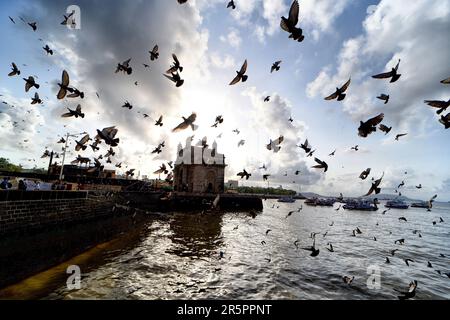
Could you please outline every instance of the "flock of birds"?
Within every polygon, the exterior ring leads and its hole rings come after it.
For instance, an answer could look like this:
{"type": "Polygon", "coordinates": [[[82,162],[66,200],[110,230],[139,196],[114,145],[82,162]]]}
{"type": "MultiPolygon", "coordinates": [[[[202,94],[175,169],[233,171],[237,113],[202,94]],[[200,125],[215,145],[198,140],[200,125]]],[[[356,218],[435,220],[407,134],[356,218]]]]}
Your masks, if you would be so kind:
{"type": "MultiPolygon", "coordinates": [[[[94,166],[88,170],[94,172],[100,172],[105,168],[100,160],[104,159],[108,163],[112,163],[112,158],[115,154],[114,148],[118,146],[120,141],[117,137],[118,129],[113,126],[97,130],[95,135],[84,133],[80,139],[76,140],[74,150],[78,152],[85,151],[89,145],[94,153],[101,151],[99,145],[104,143],[108,149],[106,153],[93,158],[94,166]]],[[[289,38],[300,43],[306,38],[299,26],[299,1],[293,0],[287,17],[281,17],[280,25],[281,29],[289,34],[289,38]]],[[[365,138],[379,130],[386,135],[390,133],[393,128],[383,123],[386,119],[383,112],[365,121],[360,121],[357,133],[361,138],[365,138]]],[[[56,95],[58,100],[67,99],[84,99],[84,92],[70,85],[69,73],[63,69],[61,79],[58,84],[59,90],[56,95]]],[[[185,81],[181,76],[184,68],[176,54],[172,54],[172,63],[163,75],[177,87],[182,87],[185,81]]],[[[450,113],[443,115],[450,105],[450,101],[426,100],[426,104],[431,107],[437,109],[437,114],[441,116],[439,121],[447,130],[450,126],[450,113]]],[[[315,164],[311,167],[326,172],[330,169],[327,162],[314,156],[315,152],[307,139],[297,147],[304,151],[307,157],[314,157],[315,164]]],[[[400,61],[389,71],[374,75],[373,79],[388,80],[392,84],[401,78],[399,71],[400,61]]],[[[182,117],[182,122],[171,131],[176,132],[188,129],[195,131],[198,127],[194,124],[197,117],[196,112],[186,117],[182,117]]],[[[324,99],[328,101],[336,100],[344,101],[351,84],[351,77],[348,81],[324,99]]],[[[247,73],[248,62],[246,59],[229,84],[231,86],[246,82],[249,77],[247,73]]],[[[131,58],[117,64],[115,71],[129,77],[133,72],[131,58]]],[[[75,109],[70,109],[61,115],[62,118],[86,118],[80,102],[75,109]]],[[[31,75],[24,78],[26,94],[31,90],[38,90],[42,86],[36,81],[37,77],[31,75]]],[[[285,138],[281,136],[272,140],[266,145],[266,149],[275,153],[279,152],[285,138]]],[[[149,62],[142,64],[144,68],[149,68],[152,63],[159,59],[159,45],[154,45],[153,49],[149,51],[149,62]]],[[[373,178],[370,188],[366,195],[377,194],[381,191],[380,185],[385,173],[378,179],[373,178]]],[[[166,181],[171,181],[172,175],[164,162],[154,174],[167,174],[166,181]]],[[[12,62],[9,77],[21,76],[21,71],[16,63],[12,62]]],[[[72,163],[89,164],[93,161],[79,154],[72,163]]],[[[31,99],[31,105],[44,104],[37,91],[35,91],[31,99]]],[[[74,25],[73,13],[64,17],[61,25],[74,25]]],[[[418,283],[414,281],[404,296],[408,298],[413,296],[418,283]]],[[[303,249],[311,251],[311,256],[317,256],[320,251],[315,245],[315,237],[312,246],[303,249]]],[[[244,169],[236,175],[243,179],[248,180],[253,174],[244,169]]],[[[270,69],[270,73],[280,71],[282,60],[274,62],[270,69]]],[[[35,32],[38,28],[37,22],[29,22],[21,17],[19,18],[35,32]]],[[[222,115],[218,115],[211,127],[216,128],[224,122],[222,115]]],[[[376,97],[388,105],[390,99],[389,95],[382,93],[376,97]]],[[[166,144],[163,140],[152,152],[157,154],[161,153],[166,144]]],[[[358,178],[365,180],[370,174],[371,169],[367,167],[358,178]]],[[[153,125],[163,127],[164,115],[160,115],[153,125]]],[[[54,50],[46,45],[42,48],[48,56],[53,56],[54,50]]],[[[66,145],[62,148],[63,152],[67,151],[67,140],[62,136],[58,143],[66,145]]],[[[132,110],[133,106],[129,101],[125,101],[121,108],[132,110]]],[[[233,0],[228,2],[227,7],[235,11],[236,5],[233,0]]],[[[126,176],[134,176],[135,169],[131,169],[127,167],[126,176]]],[[[399,133],[394,137],[397,141],[408,133],[399,133]]],[[[49,157],[52,153],[46,149],[41,158],[49,157]]],[[[207,141],[205,137],[199,142],[202,146],[207,147],[207,141]]],[[[271,175],[267,173],[261,175],[264,181],[268,180],[271,175]]],[[[450,84],[450,77],[440,82],[445,85],[450,84]]],[[[122,168],[122,162],[115,162],[115,168],[122,168]]],[[[350,283],[354,278],[346,277],[343,282],[350,283]]],[[[239,140],[238,147],[245,145],[245,140],[239,140]]],[[[351,148],[355,152],[359,150],[359,144],[351,148]]],[[[264,97],[264,102],[270,102],[270,96],[264,97]]],[[[179,4],[184,4],[188,0],[177,0],[179,4]]],[[[333,157],[337,150],[333,150],[328,157],[333,157]]],[[[239,136],[240,130],[236,129],[232,132],[239,136]]],[[[143,113],[143,118],[149,118],[149,114],[143,113]]],[[[169,161],[168,166],[173,169],[173,163],[169,161]]],[[[258,169],[267,170],[265,164],[258,169]]],[[[16,128],[19,124],[15,121],[12,125],[16,128]]],[[[12,23],[16,23],[13,17],[9,17],[12,23]]],[[[328,251],[334,251],[331,243],[328,251]]],[[[294,122],[291,117],[285,121],[294,122]]],[[[296,170],[294,175],[299,175],[300,171],[296,170]]],[[[360,233],[358,228],[353,233],[360,233]]],[[[2,104],[9,104],[4,100],[2,104]]],[[[55,154],[57,159],[60,154],[55,154]]]]}
{"type": "MultiPolygon", "coordinates": [[[[303,30],[297,26],[299,19],[299,5],[297,0],[293,0],[292,4],[287,18],[283,16],[280,23],[281,28],[290,34],[289,38],[299,42],[304,40],[303,30]]],[[[378,129],[386,134],[385,135],[389,134],[392,128],[382,123],[384,120],[384,113],[381,113],[365,121],[361,121],[358,130],[358,135],[363,138],[367,137],[378,129]]],[[[388,80],[393,83],[399,80],[401,76],[399,72],[400,59],[396,66],[389,71],[371,76],[375,79],[388,80]]],[[[350,86],[351,82],[351,77],[348,81],[334,92],[325,98],[326,101],[336,100],[343,101],[350,86]]],[[[413,280],[406,291],[394,289],[399,293],[398,299],[409,299],[415,296],[418,284],[417,280],[413,280]]],[[[247,69],[248,63],[246,59],[239,71],[236,71],[236,75],[230,83],[230,85],[234,85],[240,82],[245,82],[248,80],[247,69]]],[[[431,107],[438,109],[436,114],[441,115],[450,105],[450,101],[426,100],[425,103],[431,107]]],[[[379,179],[372,178],[372,183],[370,189],[365,195],[378,194],[382,191],[380,185],[384,176],[384,172],[379,179]]],[[[267,150],[278,153],[285,138],[281,136],[278,138],[270,141],[266,146],[267,150]]],[[[315,238],[318,233],[310,233],[313,242],[311,246],[301,248],[311,252],[309,256],[316,257],[320,254],[320,249],[316,247],[315,238]]],[[[316,150],[313,150],[306,138],[306,141],[298,146],[305,151],[307,157],[312,157],[316,150]]],[[[326,173],[328,169],[328,164],[315,156],[314,160],[317,164],[311,167],[317,169],[323,169],[326,173]]],[[[450,126],[450,112],[446,116],[442,115],[439,121],[447,130],[450,126]]],[[[236,175],[247,180],[253,175],[244,169],[236,175]]],[[[382,92],[377,98],[387,104],[389,103],[390,96],[382,92]]],[[[370,174],[372,168],[368,168],[360,174],[359,178],[365,180],[370,174]]],[[[280,67],[281,61],[276,61],[272,66],[270,72],[279,71],[280,67]]],[[[351,284],[355,276],[342,276],[343,283],[351,284]]],[[[352,236],[355,237],[363,232],[358,227],[352,231],[352,236]]],[[[437,195],[434,195],[428,202],[428,211],[431,211],[432,204],[437,195]]],[[[400,188],[404,186],[406,182],[402,181],[395,191],[401,197],[400,188]]],[[[326,249],[330,252],[335,252],[332,243],[328,243],[326,249]]],[[[394,244],[405,245],[405,238],[394,241],[394,244]]],[[[395,137],[396,142],[402,137],[407,135],[407,133],[398,133],[395,137]]],[[[302,206],[296,211],[291,211],[287,214],[286,218],[290,217],[293,213],[302,211],[302,206]]],[[[235,10],[236,7],[234,2],[231,0],[227,7],[235,10]]],[[[414,260],[407,258],[403,260],[407,266],[414,260]]],[[[441,81],[442,84],[450,84],[450,77],[441,81]]],[[[394,256],[399,249],[390,250],[390,255],[394,256]]],[[[358,152],[360,146],[356,145],[350,149],[358,152]]],[[[270,174],[263,174],[263,180],[266,181],[270,176],[270,174]]],[[[270,102],[270,96],[265,96],[264,102],[270,102]]],[[[422,237],[419,229],[412,232],[422,237]]],[[[399,221],[407,222],[406,217],[400,217],[399,221]]],[[[427,267],[433,268],[431,262],[427,260],[427,267]]],[[[298,238],[294,243],[297,249],[299,244],[298,238]]],[[[390,263],[389,257],[386,257],[385,263],[390,263]]],[[[336,151],[335,149],[329,156],[334,156],[336,151]]],[[[387,209],[381,213],[385,214],[391,209],[387,209]]],[[[421,189],[423,185],[419,184],[416,188],[421,189]]],[[[442,274],[441,270],[436,270],[437,274],[442,274]]],[[[260,169],[267,170],[264,164],[260,169]]],[[[439,223],[443,223],[444,221],[441,216],[439,223]]],[[[268,229],[265,234],[268,235],[271,229],[268,229]]],[[[224,253],[220,252],[220,257],[223,258],[224,253]]],[[[444,274],[450,278],[450,272],[444,274]]],[[[373,241],[377,241],[377,237],[373,237],[373,241]]],[[[264,239],[260,244],[265,245],[264,239]]],[[[433,225],[436,225],[437,221],[433,221],[433,225]]],[[[323,235],[323,238],[327,235],[326,231],[323,235]]],[[[187,2],[179,0],[179,3],[187,2]]],[[[293,122],[292,117],[288,121],[293,122]]],[[[445,257],[442,253],[439,257],[445,257]]],[[[339,206],[336,210],[338,211],[341,207],[339,206]]],[[[236,128],[236,133],[240,134],[236,128]]],[[[294,172],[298,175],[299,171],[294,172]]],[[[329,225],[333,226],[334,222],[329,225]]]]}
{"type": "MultiPolygon", "coordinates": [[[[288,17],[281,17],[280,28],[289,34],[289,38],[299,42],[304,40],[303,30],[298,26],[299,20],[299,2],[294,0],[290,8],[288,17]]],[[[358,135],[363,138],[367,137],[378,129],[388,135],[393,128],[383,123],[385,113],[381,113],[359,124],[358,135]]],[[[61,83],[58,83],[60,89],[57,95],[58,100],[69,98],[84,98],[84,93],[76,88],[69,86],[70,82],[68,72],[63,70],[61,83]]],[[[175,83],[175,87],[180,87],[185,83],[181,76],[183,68],[176,54],[172,54],[173,62],[163,76],[175,83]]],[[[399,71],[400,59],[396,66],[389,71],[374,75],[373,79],[388,79],[392,84],[401,78],[399,71]]],[[[346,98],[346,93],[351,84],[351,77],[345,84],[337,88],[335,92],[324,98],[327,101],[335,100],[342,101],[346,98]]],[[[248,78],[247,71],[248,61],[245,60],[240,70],[236,71],[236,75],[228,85],[235,85],[241,82],[246,82],[248,78]]],[[[183,122],[172,130],[175,132],[190,128],[195,131],[197,127],[194,123],[197,115],[193,112],[188,118],[183,117],[183,122]]],[[[450,101],[426,100],[425,102],[431,107],[438,109],[436,114],[441,115],[450,105],[450,101]]],[[[117,64],[115,72],[132,75],[131,58],[117,64]]],[[[63,118],[73,117],[78,118],[85,118],[81,105],[79,103],[75,110],[68,108],[69,112],[62,114],[63,118]]],[[[36,81],[34,75],[24,79],[25,83],[25,93],[34,88],[38,90],[41,86],[36,81]]],[[[269,142],[267,149],[276,153],[280,150],[284,137],[282,136],[269,142]]],[[[322,169],[327,173],[329,166],[325,160],[314,157],[315,164],[311,168],[322,169]]],[[[317,150],[312,150],[307,139],[304,143],[297,146],[305,151],[307,157],[312,157],[317,150]]],[[[149,53],[150,62],[156,61],[159,57],[159,48],[156,44],[149,53]]],[[[61,25],[74,24],[75,20],[72,13],[64,17],[61,25]]],[[[440,121],[446,129],[450,127],[450,112],[446,116],[442,115],[440,121]]],[[[9,77],[18,76],[22,73],[13,61],[9,77]]],[[[90,146],[94,152],[99,150],[98,145],[102,143],[97,134],[90,146]]],[[[282,60],[273,63],[270,69],[271,73],[280,71],[282,60]]],[[[36,91],[30,104],[41,104],[44,102],[36,91]]],[[[85,135],[81,140],[77,142],[77,147],[81,143],[85,145],[92,140],[89,135],[85,135]]],[[[20,19],[35,31],[37,30],[37,22],[28,22],[20,16],[20,19]]],[[[245,169],[237,174],[242,179],[249,179],[251,175],[245,169]]],[[[224,121],[223,117],[218,115],[212,127],[216,128],[224,121]]],[[[390,96],[383,93],[376,97],[388,104],[390,96]]],[[[132,111],[133,106],[128,100],[121,107],[132,111]]],[[[53,50],[46,44],[43,48],[48,55],[53,55],[53,50]]],[[[155,122],[155,126],[163,126],[163,114],[155,122]]],[[[226,8],[236,9],[235,1],[230,1],[226,8]]],[[[396,142],[408,133],[399,133],[395,137],[396,142]]],[[[271,174],[262,174],[263,180],[267,181],[271,174]]],[[[245,145],[245,139],[238,141],[238,147],[245,145]]],[[[198,145],[208,146],[204,142],[206,138],[202,138],[198,145]]],[[[450,78],[440,81],[444,84],[450,84],[450,78]]],[[[264,97],[264,102],[270,102],[270,96],[264,97]]],[[[95,163],[102,159],[101,156],[93,159],[95,163]]],[[[359,146],[351,147],[351,150],[358,151],[359,146]]],[[[148,63],[142,63],[145,68],[151,67],[148,63]]],[[[146,113],[142,113],[143,118],[151,117],[146,113]]],[[[232,131],[239,135],[239,128],[232,131]]],[[[182,5],[188,1],[177,1],[182,5]]],[[[288,121],[292,123],[294,121],[291,116],[288,121]]],[[[335,149],[329,156],[335,156],[335,149]]],[[[107,157],[107,163],[111,163],[111,159],[107,157]]],[[[165,143],[161,143],[159,148],[163,147],[165,143]]],[[[49,154],[46,149],[43,155],[49,154]]],[[[14,24],[14,18],[9,17],[14,24]]],[[[19,125],[15,121],[14,126],[19,125]]],[[[139,85],[136,80],[135,85],[139,85]]],[[[66,151],[63,147],[62,151],[66,151]]]]}

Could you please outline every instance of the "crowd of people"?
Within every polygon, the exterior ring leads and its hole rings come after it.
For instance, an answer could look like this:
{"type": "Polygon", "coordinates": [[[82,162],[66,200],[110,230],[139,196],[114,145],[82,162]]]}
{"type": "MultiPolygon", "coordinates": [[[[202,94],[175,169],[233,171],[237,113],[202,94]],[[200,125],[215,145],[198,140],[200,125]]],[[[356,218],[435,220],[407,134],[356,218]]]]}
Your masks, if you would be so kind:
{"type": "Polygon", "coordinates": [[[58,184],[58,189],[56,189],[56,185],[54,184],[44,183],[38,180],[25,179],[19,179],[17,182],[17,179],[11,179],[11,177],[4,177],[0,185],[0,190],[15,190],[28,191],[51,190],[49,189],[56,190],[65,190],[65,188],[63,189],[58,184]]]}

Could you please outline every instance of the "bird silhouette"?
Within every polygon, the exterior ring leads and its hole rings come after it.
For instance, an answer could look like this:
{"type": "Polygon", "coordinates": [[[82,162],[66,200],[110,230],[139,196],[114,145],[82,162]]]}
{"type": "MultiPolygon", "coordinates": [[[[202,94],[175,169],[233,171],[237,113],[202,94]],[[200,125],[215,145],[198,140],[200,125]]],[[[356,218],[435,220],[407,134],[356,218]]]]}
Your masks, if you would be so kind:
{"type": "Polygon", "coordinates": [[[373,181],[372,184],[372,185],[368,192],[365,196],[368,196],[372,194],[372,193],[379,194],[381,192],[381,188],[379,186],[381,183],[384,176],[384,171],[382,175],[379,179],[373,181]]]}
{"type": "Polygon", "coordinates": [[[337,101],[341,101],[345,99],[346,95],[345,93],[349,86],[350,86],[351,80],[350,78],[341,88],[336,88],[336,91],[332,94],[325,98],[325,100],[332,100],[337,99],[337,101]]]}
{"type": "Polygon", "coordinates": [[[360,179],[365,180],[367,178],[371,171],[371,168],[368,168],[362,172],[359,177],[360,179]]]}
{"type": "Polygon", "coordinates": [[[188,118],[182,117],[183,121],[183,122],[173,129],[172,132],[177,132],[181,131],[190,127],[194,132],[197,128],[196,124],[195,126],[194,123],[195,121],[197,116],[196,113],[192,113],[188,118]]]}
{"type": "Polygon", "coordinates": [[[281,148],[280,144],[284,141],[284,136],[277,137],[279,138],[272,140],[271,138],[269,144],[266,145],[266,149],[275,153],[277,153],[281,148]]]}
{"type": "Polygon", "coordinates": [[[321,160],[317,158],[314,158],[315,162],[319,164],[311,167],[313,168],[320,169],[324,169],[324,172],[327,172],[328,168],[328,164],[324,161],[321,160]]]}
{"type": "Polygon", "coordinates": [[[75,141],[76,143],[75,150],[77,151],[84,150],[82,151],[86,150],[87,146],[85,144],[90,140],[90,136],[87,134],[79,141],[75,141]]]}
{"type": "Polygon", "coordinates": [[[20,71],[17,66],[14,62],[11,63],[12,67],[12,71],[8,74],[8,76],[12,77],[10,76],[20,75],[21,72],[20,71]]]}
{"type": "Polygon", "coordinates": [[[311,152],[311,146],[310,146],[307,138],[304,143],[299,146],[299,147],[305,151],[306,154],[307,152],[307,154],[311,152]]]}
{"type": "Polygon", "coordinates": [[[37,23],[35,22],[30,22],[32,23],[27,23],[32,29],[34,31],[38,30],[37,29],[37,23]]]}
{"type": "Polygon", "coordinates": [[[42,48],[46,51],[47,55],[53,55],[53,50],[49,48],[51,47],[48,46],[48,44],[44,47],[42,48]]]}
{"type": "Polygon", "coordinates": [[[129,176],[133,177],[135,173],[134,174],[135,169],[129,169],[129,170],[125,172],[126,177],[130,177],[129,176]]]}
{"type": "Polygon", "coordinates": [[[150,55],[150,60],[153,61],[159,58],[159,49],[158,45],[155,45],[153,49],[151,50],[153,51],[149,51],[150,55]]]}
{"type": "Polygon", "coordinates": [[[355,277],[353,276],[351,277],[347,276],[343,276],[342,278],[344,283],[349,284],[351,284],[355,277]]]}
{"type": "Polygon", "coordinates": [[[217,116],[214,123],[211,127],[217,128],[219,124],[222,124],[224,120],[222,116],[220,115],[218,116],[217,116]]]}
{"type": "Polygon", "coordinates": [[[239,71],[236,71],[237,74],[235,78],[231,81],[229,85],[234,85],[241,81],[244,82],[245,82],[248,80],[248,76],[246,75],[245,74],[247,70],[247,60],[245,60],[244,63],[239,71]]]}
{"type": "Polygon", "coordinates": [[[409,268],[409,263],[411,262],[415,262],[413,260],[408,258],[409,259],[404,259],[404,261],[409,268]]]}
{"type": "Polygon", "coordinates": [[[32,103],[32,105],[37,104],[41,104],[43,103],[39,96],[39,95],[36,91],[35,94],[33,98],[32,99],[31,105],[32,103]]]}
{"type": "Polygon", "coordinates": [[[385,94],[382,94],[376,98],[384,101],[384,104],[387,104],[389,102],[390,96],[385,94]]]}
{"type": "Polygon", "coordinates": [[[174,73],[172,73],[171,76],[164,74],[165,77],[170,80],[176,84],[176,87],[180,87],[184,84],[184,80],[182,79],[181,78],[178,72],[174,73]]]}
{"type": "Polygon", "coordinates": [[[60,100],[65,98],[68,90],[69,89],[70,79],[68,74],[66,70],[63,70],[61,78],[61,83],[58,83],[59,88],[60,88],[57,95],[57,98],[60,100]]]}
{"type": "Polygon", "coordinates": [[[177,71],[182,72],[183,70],[183,68],[180,63],[176,55],[174,54],[172,54],[172,57],[174,61],[173,65],[166,71],[167,74],[171,74],[177,72],[177,71]]]}
{"type": "Polygon", "coordinates": [[[28,79],[23,78],[23,79],[26,83],[25,84],[25,92],[28,92],[32,87],[36,87],[34,88],[39,89],[40,87],[40,85],[36,83],[34,78],[33,76],[29,76],[28,79]]]}
{"type": "Polygon", "coordinates": [[[164,148],[164,143],[165,142],[161,143],[150,153],[154,154],[157,153],[155,154],[160,154],[162,151],[163,146],[164,148]]]}
{"type": "Polygon", "coordinates": [[[66,96],[69,98],[75,98],[79,97],[83,99],[84,97],[84,92],[82,92],[75,88],[71,87],[70,87],[66,90],[70,92],[70,94],[66,96]]]}
{"type": "Polygon", "coordinates": [[[163,125],[163,121],[162,123],[163,119],[163,116],[161,115],[159,119],[156,121],[155,125],[158,126],[162,127],[163,125]]]}
{"type": "Polygon", "coordinates": [[[240,176],[242,180],[245,177],[247,181],[250,177],[251,175],[252,174],[248,173],[244,168],[243,171],[238,173],[237,176],[240,176]]]}
{"type": "Polygon", "coordinates": [[[380,131],[385,132],[385,136],[386,135],[391,131],[392,127],[387,127],[386,125],[382,124],[381,123],[379,127],[380,131]]]}
{"type": "Polygon", "coordinates": [[[101,131],[97,129],[97,135],[95,139],[98,140],[104,140],[106,144],[107,144],[113,147],[116,147],[120,141],[119,138],[115,138],[116,134],[118,133],[118,129],[115,128],[115,126],[111,126],[113,127],[108,127],[101,130],[101,131]]]}
{"type": "Polygon", "coordinates": [[[273,73],[275,71],[279,71],[280,69],[280,65],[282,61],[281,60],[279,61],[274,62],[271,68],[271,73],[273,73]]]}
{"type": "Polygon", "coordinates": [[[400,58],[395,68],[391,68],[393,69],[389,72],[379,74],[372,76],[373,78],[378,79],[386,79],[391,78],[390,82],[393,83],[397,81],[401,76],[401,74],[398,74],[398,70],[401,59],[400,61],[400,58]]]}
{"type": "Polygon", "coordinates": [[[227,5],[227,8],[231,8],[232,10],[236,9],[236,8],[235,4],[233,0],[230,0],[227,5]]]}
{"type": "Polygon", "coordinates": [[[127,101],[123,104],[125,105],[122,105],[122,108],[126,108],[130,110],[134,107],[127,101]]]}
{"type": "Polygon", "coordinates": [[[305,247],[301,249],[308,251],[312,251],[311,252],[310,256],[315,257],[319,255],[320,251],[319,249],[315,247],[315,237],[314,237],[312,246],[310,247],[305,247]]]}
{"type": "Polygon", "coordinates": [[[71,11],[73,12],[71,13],[70,14],[66,16],[67,15],[62,15],[64,16],[64,20],[61,23],[61,25],[72,25],[74,21],[73,21],[72,17],[75,13],[75,11],[71,11]]]}
{"type": "Polygon", "coordinates": [[[425,100],[424,103],[425,103],[431,107],[439,109],[436,112],[438,115],[444,112],[450,105],[450,98],[448,101],[434,100],[425,100]]]}
{"type": "Polygon", "coordinates": [[[294,0],[291,5],[288,18],[284,17],[285,16],[281,17],[280,27],[285,31],[289,33],[289,38],[291,38],[296,41],[301,42],[304,40],[303,30],[300,28],[296,27],[298,23],[299,19],[299,4],[297,0],[294,0]]]}
{"type": "Polygon", "coordinates": [[[131,68],[129,64],[130,64],[131,58],[122,63],[118,63],[115,73],[122,72],[127,74],[130,75],[132,74],[132,66],[131,68]]]}
{"type": "Polygon", "coordinates": [[[384,113],[382,113],[372,118],[366,121],[367,122],[360,121],[360,125],[358,129],[358,133],[360,137],[366,137],[371,133],[376,131],[376,126],[382,122],[384,118],[384,113]]]}
{"type": "Polygon", "coordinates": [[[168,172],[167,168],[165,164],[162,164],[159,169],[154,172],[154,174],[167,174],[168,172]]]}
{"type": "Polygon", "coordinates": [[[401,294],[401,296],[398,296],[398,299],[401,300],[406,300],[415,297],[416,291],[418,284],[419,283],[415,280],[409,284],[409,287],[407,291],[401,291],[397,289],[393,289],[397,292],[401,294]]]}
{"type": "Polygon", "coordinates": [[[440,117],[439,121],[443,126],[444,124],[445,129],[446,129],[450,128],[450,113],[449,113],[445,116],[441,116],[441,119],[440,117]]]}

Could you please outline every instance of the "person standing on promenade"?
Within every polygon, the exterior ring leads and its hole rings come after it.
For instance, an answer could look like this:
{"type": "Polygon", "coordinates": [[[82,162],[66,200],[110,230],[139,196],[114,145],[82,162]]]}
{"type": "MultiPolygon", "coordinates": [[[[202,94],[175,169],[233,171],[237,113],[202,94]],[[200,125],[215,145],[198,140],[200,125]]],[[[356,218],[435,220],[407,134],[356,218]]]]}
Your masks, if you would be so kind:
{"type": "Polygon", "coordinates": [[[2,190],[6,190],[11,189],[12,185],[10,182],[10,178],[8,177],[4,177],[2,182],[0,184],[0,189],[2,190]]]}
{"type": "Polygon", "coordinates": [[[25,191],[27,190],[27,186],[24,180],[20,180],[18,184],[18,190],[25,191]]]}

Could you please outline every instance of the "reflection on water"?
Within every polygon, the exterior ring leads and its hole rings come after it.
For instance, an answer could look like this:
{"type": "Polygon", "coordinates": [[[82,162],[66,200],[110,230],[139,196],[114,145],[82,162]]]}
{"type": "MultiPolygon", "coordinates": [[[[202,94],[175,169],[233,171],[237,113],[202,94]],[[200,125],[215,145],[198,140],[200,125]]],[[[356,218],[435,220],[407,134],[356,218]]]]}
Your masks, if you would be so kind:
{"type": "Polygon", "coordinates": [[[58,280],[58,285],[40,289],[38,296],[48,299],[300,299],[398,299],[394,288],[406,289],[410,281],[416,279],[419,283],[415,299],[450,299],[450,280],[445,273],[449,272],[450,206],[436,204],[432,212],[416,208],[405,210],[391,210],[383,215],[381,209],[377,212],[337,211],[332,208],[310,207],[303,204],[303,209],[286,218],[287,213],[300,207],[302,201],[290,204],[267,200],[263,212],[255,217],[242,213],[208,214],[173,214],[166,220],[151,220],[131,233],[124,234],[94,253],[90,259],[78,261],[83,274],[80,290],[67,291],[64,280],[58,280]],[[369,289],[367,285],[368,277],[368,267],[377,268],[381,271],[380,289],[369,289]],[[315,246],[321,250],[317,257],[310,257],[310,252],[300,249],[312,245],[311,232],[318,232],[315,246]],[[344,275],[356,277],[349,286],[341,280],[344,275]],[[363,233],[352,237],[352,229],[359,228],[363,233]],[[394,240],[405,238],[405,245],[394,244],[394,240]],[[333,244],[334,252],[326,250],[328,242],[333,244]],[[403,260],[407,258],[414,260],[408,267],[403,260]],[[389,252],[393,249],[399,249],[393,257],[389,252]],[[390,258],[391,264],[385,264],[386,256],[390,258]],[[407,222],[398,220],[405,215],[407,222]],[[293,243],[298,240],[299,250],[293,243]],[[433,268],[426,266],[429,260],[433,268]],[[440,216],[445,222],[439,224],[440,216]]]}
{"type": "Polygon", "coordinates": [[[170,235],[169,233],[168,238],[174,246],[166,252],[170,254],[174,254],[180,256],[185,256],[194,259],[202,257],[208,257],[216,250],[223,245],[221,232],[222,220],[222,215],[214,214],[210,214],[205,217],[205,214],[175,214],[169,222],[170,235]]]}

